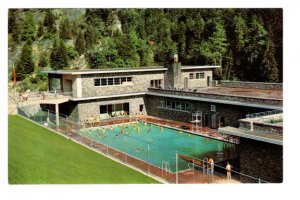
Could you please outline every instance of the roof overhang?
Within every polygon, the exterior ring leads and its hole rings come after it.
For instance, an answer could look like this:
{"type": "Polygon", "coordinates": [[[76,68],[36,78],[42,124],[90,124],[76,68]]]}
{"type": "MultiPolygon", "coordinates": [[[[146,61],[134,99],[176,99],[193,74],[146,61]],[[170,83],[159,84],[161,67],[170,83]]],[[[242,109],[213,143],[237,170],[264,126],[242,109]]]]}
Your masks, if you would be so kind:
{"type": "Polygon", "coordinates": [[[222,66],[181,66],[182,71],[183,70],[194,69],[210,69],[219,68],[222,66]]]}
{"type": "Polygon", "coordinates": [[[94,100],[102,99],[113,98],[123,97],[138,96],[147,94],[144,92],[139,92],[141,93],[129,93],[125,94],[109,95],[105,95],[93,97],[87,97],[79,98],[75,98],[71,97],[70,100],[73,101],[79,101],[94,100]]]}
{"type": "Polygon", "coordinates": [[[47,70],[43,71],[44,73],[53,74],[65,74],[74,75],[91,74],[101,74],[114,73],[118,73],[137,72],[145,72],[162,71],[166,71],[167,69],[168,68],[161,67],[157,67],[155,68],[125,68],[119,69],[121,68],[111,69],[93,70],[47,70]]]}

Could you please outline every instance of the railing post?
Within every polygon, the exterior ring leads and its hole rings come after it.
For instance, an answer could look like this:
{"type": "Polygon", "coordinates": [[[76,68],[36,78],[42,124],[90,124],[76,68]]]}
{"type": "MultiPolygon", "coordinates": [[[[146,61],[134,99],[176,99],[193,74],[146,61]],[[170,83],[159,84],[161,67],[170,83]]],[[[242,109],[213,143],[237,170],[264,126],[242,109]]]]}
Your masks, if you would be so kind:
{"type": "Polygon", "coordinates": [[[127,136],[125,134],[125,163],[127,163],[127,136]]]}
{"type": "Polygon", "coordinates": [[[176,151],[176,184],[178,184],[178,151],[176,151]]]}
{"type": "Polygon", "coordinates": [[[193,159],[193,172],[194,170],[195,165],[194,162],[194,157],[193,159]]]}
{"type": "Polygon", "coordinates": [[[147,154],[148,168],[148,173],[150,173],[150,145],[148,142],[148,149],[147,154]]]}

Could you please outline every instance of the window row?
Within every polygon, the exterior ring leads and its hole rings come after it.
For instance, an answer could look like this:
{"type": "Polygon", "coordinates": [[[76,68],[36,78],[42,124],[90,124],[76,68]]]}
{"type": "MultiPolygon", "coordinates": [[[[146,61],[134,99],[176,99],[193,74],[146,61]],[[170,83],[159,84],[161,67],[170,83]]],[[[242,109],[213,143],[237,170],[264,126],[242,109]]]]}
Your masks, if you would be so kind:
{"type": "Polygon", "coordinates": [[[129,103],[122,103],[118,104],[114,104],[104,105],[100,105],[100,114],[108,114],[110,115],[115,113],[116,112],[124,112],[129,113],[129,103]]]}
{"type": "Polygon", "coordinates": [[[205,77],[205,73],[203,72],[199,73],[189,73],[189,79],[204,79],[205,77]]]}
{"type": "Polygon", "coordinates": [[[100,86],[117,85],[121,85],[132,84],[132,77],[118,77],[116,78],[95,78],[94,81],[94,86],[100,86]]]}
{"type": "Polygon", "coordinates": [[[162,88],[162,79],[158,79],[156,80],[151,80],[150,83],[150,87],[155,88],[162,88]]]}
{"type": "Polygon", "coordinates": [[[175,101],[165,100],[164,103],[163,107],[167,108],[172,109],[183,111],[190,111],[190,104],[185,102],[175,101]]]}

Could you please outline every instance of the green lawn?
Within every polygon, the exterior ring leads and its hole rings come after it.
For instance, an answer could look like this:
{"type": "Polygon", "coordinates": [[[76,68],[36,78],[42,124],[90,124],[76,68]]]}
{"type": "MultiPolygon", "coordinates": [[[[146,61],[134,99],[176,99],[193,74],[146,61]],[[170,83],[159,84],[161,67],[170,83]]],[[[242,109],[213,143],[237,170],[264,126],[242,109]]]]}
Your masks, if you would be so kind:
{"type": "Polygon", "coordinates": [[[126,183],[159,183],[159,182],[132,169],[111,160],[69,140],[46,129],[30,122],[18,116],[9,116],[8,120],[9,138],[8,156],[9,172],[8,176],[10,184],[38,184],[42,183],[57,184],[82,184],[111,183],[115,184],[126,183]]]}

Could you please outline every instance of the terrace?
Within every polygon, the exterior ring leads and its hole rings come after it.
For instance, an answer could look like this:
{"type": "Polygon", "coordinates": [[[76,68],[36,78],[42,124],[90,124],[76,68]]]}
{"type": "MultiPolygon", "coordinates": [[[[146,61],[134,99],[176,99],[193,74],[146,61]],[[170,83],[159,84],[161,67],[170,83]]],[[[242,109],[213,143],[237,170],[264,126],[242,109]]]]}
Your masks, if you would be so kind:
{"type": "Polygon", "coordinates": [[[260,108],[277,109],[281,109],[282,107],[283,98],[282,91],[274,90],[259,89],[249,88],[240,88],[224,87],[216,86],[214,87],[207,87],[192,89],[175,88],[173,89],[148,88],[148,95],[158,96],[169,97],[194,100],[203,101],[207,101],[217,103],[230,104],[235,105],[256,107],[260,108]]]}

